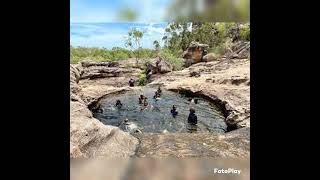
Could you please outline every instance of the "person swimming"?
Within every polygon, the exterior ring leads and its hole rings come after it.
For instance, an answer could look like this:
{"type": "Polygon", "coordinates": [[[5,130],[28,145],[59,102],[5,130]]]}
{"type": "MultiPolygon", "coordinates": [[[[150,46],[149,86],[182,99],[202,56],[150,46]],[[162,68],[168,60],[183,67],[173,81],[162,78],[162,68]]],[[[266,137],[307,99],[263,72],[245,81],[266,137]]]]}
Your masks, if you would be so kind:
{"type": "Polygon", "coordinates": [[[120,100],[117,100],[115,106],[120,109],[122,106],[122,104],[120,100]]]}
{"type": "Polygon", "coordinates": [[[175,105],[173,105],[171,111],[172,116],[175,117],[178,115],[178,111],[176,109],[175,105]]]}
{"type": "MultiPolygon", "coordinates": [[[[147,97],[143,96],[145,97],[143,98],[142,103],[140,103],[141,107],[140,105],[140,111],[142,111],[146,109],[148,105],[147,97]]],[[[140,102],[140,98],[139,101],[140,102]]]]}
{"type": "Polygon", "coordinates": [[[144,99],[145,99],[144,95],[141,94],[139,98],[139,103],[140,105],[144,103],[144,99]]]}
{"type": "Polygon", "coordinates": [[[156,91],[154,96],[152,97],[156,100],[158,100],[160,97],[160,95],[158,91],[156,91]]]}
{"type": "Polygon", "coordinates": [[[147,97],[144,97],[143,104],[144,106],[148,106],[148,104],[147,97]]]}

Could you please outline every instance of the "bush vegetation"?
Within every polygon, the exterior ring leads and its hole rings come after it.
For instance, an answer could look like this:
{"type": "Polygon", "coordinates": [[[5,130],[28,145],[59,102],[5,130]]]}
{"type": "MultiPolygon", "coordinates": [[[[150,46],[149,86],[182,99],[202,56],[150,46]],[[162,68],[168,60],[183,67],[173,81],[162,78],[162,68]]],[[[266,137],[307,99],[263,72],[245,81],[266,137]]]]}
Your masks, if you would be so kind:
{"type": "Polygon", "coordinates": [[[139,75],[139,79],[138,82],[139,86],[143,86],[146,85],[147,81],[146,74],[147,73],[143,72],[139,75]]]}
{"type": "MultiPolygon", "coordinates": [[[[115,47],[110,50],[105,48],[97,48],[75,47],[70,46],[70,63],[76,63],[82,60],[107,61],[115,61],[126,60],[130,58],[136,58],[137,62],[136,66],[143,68],[145,62],[152,60],[156,55],[160,55],[165,61],[172,65],[174,70],[181,70],[183,66],[183,59],[180,57],[183,51],[187,49],[188,45],[193,41],[204,43],[209,45],[209,52],[213,52],[218,56],[222,55],[229,51],[233,43],[240,41],[250,41],[250,25],[247,23],[215,23],[207,22],[191,23],[183,22],[181,23],[170,23],[165,30],[164,38],[161,38],[165,45],[161,47],[158,41],[153,41],[154,49],[145,49],[141,48],[140,42],[143,37],[143,32],[133,29],[128,32],[128,39],[126,39],[124,43],[128,49],[125,48],[115,47]]],[[[141,76],[141,83],[144,82],[144,77],[141,76]]]]}

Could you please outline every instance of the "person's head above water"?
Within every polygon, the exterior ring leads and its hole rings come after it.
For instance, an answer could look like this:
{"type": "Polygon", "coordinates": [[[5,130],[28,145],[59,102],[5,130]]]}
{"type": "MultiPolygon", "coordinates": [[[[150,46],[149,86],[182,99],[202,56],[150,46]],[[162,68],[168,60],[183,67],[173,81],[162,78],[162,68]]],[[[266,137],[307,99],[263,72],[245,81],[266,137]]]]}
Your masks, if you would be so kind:
{"type": "Polygon", "coordinates": [[[176,110],[176,106],[174,104],[172,107],[173,110],[176,110]]]}
{"type": "Polygon", "coordinates": [[[190,113],[195,113],[195,109],[194,108],[190,108],[190,113]]]}
{"type": "Polygon", "coordinates": [[[116,100],[116,104],[121,104],[121,101],[120,100],[116,100]]]}

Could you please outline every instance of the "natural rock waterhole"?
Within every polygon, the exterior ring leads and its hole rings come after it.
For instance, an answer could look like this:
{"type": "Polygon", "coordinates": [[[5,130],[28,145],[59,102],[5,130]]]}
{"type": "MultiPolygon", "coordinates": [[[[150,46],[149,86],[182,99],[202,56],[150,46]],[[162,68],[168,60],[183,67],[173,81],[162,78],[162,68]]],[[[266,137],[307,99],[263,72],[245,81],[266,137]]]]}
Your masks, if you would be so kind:
{"type": "Polygon", "coordinates": [[[187,122],[190,105],[190,97],[173,92],[164,90],[162,90],[162,94],[160,99],[156,101],[153,97],[156,89],[150,88],[144,88],[106,96],[98,102],[98,107],[103,111],[94,112],[94,117],[98,119],[103,123],[108,125],[119,126],[124,129],[121,125],[124,119],[128,119],[130,123],[134,123],[142,132],[151,133],[160,133],[165,131],[170,132],[190,132],[192,128],[192,132],[214,132],[223,133],[227,131],[227,126],[224,120],[225,118],[223,115],[215,105],[199,97],[193,97],[199,101],[195,105],[196,114],[198,118],[198,123],[196,127],[190,127],[187,122]],[[139,95],[142,94],[148,98],[148,106],[141,110],[142,106],[138,102],[139,95]],[[177,107],[178,115],[174,118],[170,112],[173,104],[177,107]],[[119,109],[115,106],[116,100],[120,100],[123,104],[122,108],[119,109]]]}

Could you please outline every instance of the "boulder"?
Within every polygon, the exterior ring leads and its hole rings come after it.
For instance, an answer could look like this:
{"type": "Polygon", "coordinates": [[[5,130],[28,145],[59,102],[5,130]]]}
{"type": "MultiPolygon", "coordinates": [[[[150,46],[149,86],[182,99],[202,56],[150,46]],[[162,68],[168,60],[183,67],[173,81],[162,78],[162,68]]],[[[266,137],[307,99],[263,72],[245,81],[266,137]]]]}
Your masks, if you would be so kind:
{"type": "Polygon", "coordinates": [[[120,73],[127,73],[128,71],[127,69],[115,67],[111,67],[97,66],[91,66],[83,69],[83,74],[81,77],[81,79],[92,79],[99,78],[114,77],[118,77],[122,74],[120,73]]]}
{"type": "Polygon", "coordinates": [[[171,72],[173,68],[172,67],[171,65],[161,58],[160,57],[153,60],[154,61],[146,62],[147,72],[151,71],[153,75],[154,74],[158,74],[158,73],[162,74],[166,73],[171,72]],[[158,67],[157,65],[157,61],[159,62],[158,67]]]}
{"type": "Polygon", "coordinates": [[[205,56],[207,52],[207,48],[210,47],[206,44],[203,44],[196,42],[193,41],[185,51],[183,52],[182,57],[184,59],[186,59],[185,66],[187,67],[191,64],[197,63],[202,61],[203,60],[203,56],[205,56]],[[190,64],[190,60],[192,60],[191,62],[190,64]]]}

